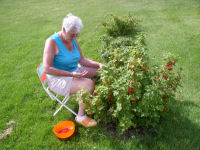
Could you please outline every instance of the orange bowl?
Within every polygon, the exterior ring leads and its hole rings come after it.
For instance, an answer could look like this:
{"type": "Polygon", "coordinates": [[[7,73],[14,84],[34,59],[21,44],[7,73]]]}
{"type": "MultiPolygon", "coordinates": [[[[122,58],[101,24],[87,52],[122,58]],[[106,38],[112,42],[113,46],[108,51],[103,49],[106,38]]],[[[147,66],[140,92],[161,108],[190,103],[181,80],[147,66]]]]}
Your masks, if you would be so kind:
{"type": "Polygon", "coordinates": [[[69,138],[72,134],[73,136],[73,134],[75,130],[75,126],[73,122],[71,121],[65,121],[61,122],[54,126],[54,130],[53,128],[54,133],[58,138],[63,139],[69,138]]]}

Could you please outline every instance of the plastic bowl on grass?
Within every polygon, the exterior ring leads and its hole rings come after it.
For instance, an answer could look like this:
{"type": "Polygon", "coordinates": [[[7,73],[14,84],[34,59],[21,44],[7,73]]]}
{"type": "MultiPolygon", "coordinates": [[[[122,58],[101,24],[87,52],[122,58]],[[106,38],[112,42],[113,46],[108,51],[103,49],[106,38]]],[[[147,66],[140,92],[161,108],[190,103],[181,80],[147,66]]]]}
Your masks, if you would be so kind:
{"type": "Polygon", "coordinates": [[[59,138],[61,139],[65,139],[68,138],[73,135],[73,134],[75,130],[75,126],[73,122],[71,121],[64,121],[62,122],[61,122],[55,125],[53,130],[55,135],[59,138]]]}

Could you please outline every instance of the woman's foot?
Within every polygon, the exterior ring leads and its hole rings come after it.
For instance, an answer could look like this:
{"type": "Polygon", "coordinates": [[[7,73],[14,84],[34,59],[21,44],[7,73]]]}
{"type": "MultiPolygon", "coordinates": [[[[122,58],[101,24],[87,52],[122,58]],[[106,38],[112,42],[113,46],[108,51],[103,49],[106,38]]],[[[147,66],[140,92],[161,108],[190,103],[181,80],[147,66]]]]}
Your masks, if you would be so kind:
{"type": "Polygon", "coordinates": [[[79,116],[75,117],[75,121],[79,124],[80,124],[87,128],[96,126],[97,124],[97,122],[93,119],[85,115],[86,116],[79,116]]]}

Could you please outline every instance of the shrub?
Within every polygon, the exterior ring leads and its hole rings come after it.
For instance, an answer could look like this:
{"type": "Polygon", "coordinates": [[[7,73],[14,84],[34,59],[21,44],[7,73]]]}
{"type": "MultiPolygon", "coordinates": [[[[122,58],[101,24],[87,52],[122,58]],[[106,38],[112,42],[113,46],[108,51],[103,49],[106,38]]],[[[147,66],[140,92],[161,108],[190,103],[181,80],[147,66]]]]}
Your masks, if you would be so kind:
{"type": "Polygon", "coordinates": [[[174,96],[178,86],[180,85],[180,70],[176,67],[177,57],[169,53],[164,56],[164,65],[154,65],[148,55],[147,50],[144,45],[144,34],[139,33],[134,40],[129,37],[118,37],[114,38],[109,35],[105,35],[100,39],[103,43],[103,48],[99,51],[103,59],[105,64],[99,72],[100,74],[100,78],[99,83],[94,91],[93,95],[87,93],[82,93],[82,102],[85,103],[85,109],[88,114],[94,114],[94,118],[98,121],[109,122],[114,123],[118,127],[118,131],[122,133],[131,127],[146,126],[155,126],[159,121],[162,114],[168,112],[168,106],[174,96]]]}
{"type": "Polygon", "coordinates": [[[140,21],[137,19],[136,19],[130,14],[119,17],[112,14],[108,14],[110,15],[106,15],[105,20],[102,24],[104,26],[107,33],[108,34],[111,36],[122,36],[126,35],[135,34],[137,32],[138,28],[137,27],[139,26],[137,26],[140,21]]]}

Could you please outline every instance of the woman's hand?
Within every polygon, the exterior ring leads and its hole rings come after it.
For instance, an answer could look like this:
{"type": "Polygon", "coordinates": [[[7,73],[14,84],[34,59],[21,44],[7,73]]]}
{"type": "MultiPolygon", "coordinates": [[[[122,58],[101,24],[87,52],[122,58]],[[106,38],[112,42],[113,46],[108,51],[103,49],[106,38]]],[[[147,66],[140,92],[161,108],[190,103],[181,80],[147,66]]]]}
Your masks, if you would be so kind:
{"type": "Polygon", "coordinates": [[[72,76],[75,77],[79,78],[84,77],[87,73],[88,75],[88,71],[85,70],[81,73],[72,72],[72,76]]]}
{"type": "Polygon", "coordinates": [[[99,64],[99,69],[103,67],[101,66],[104,66],[104,64],[100,63],[99,64]]]}

